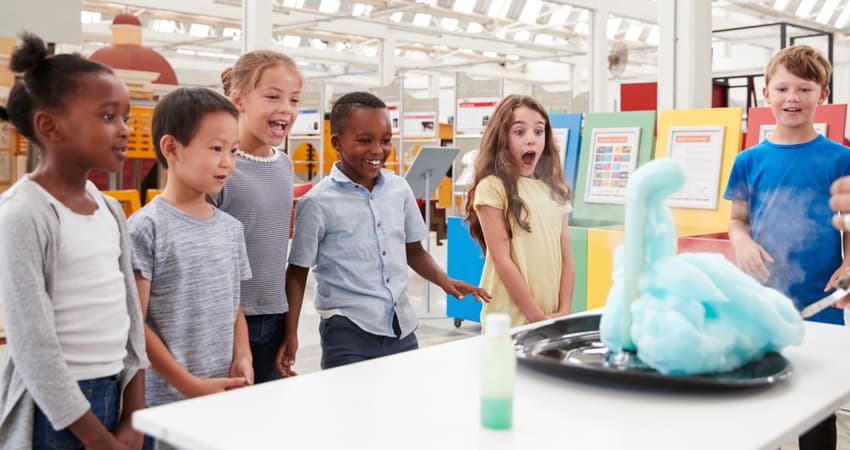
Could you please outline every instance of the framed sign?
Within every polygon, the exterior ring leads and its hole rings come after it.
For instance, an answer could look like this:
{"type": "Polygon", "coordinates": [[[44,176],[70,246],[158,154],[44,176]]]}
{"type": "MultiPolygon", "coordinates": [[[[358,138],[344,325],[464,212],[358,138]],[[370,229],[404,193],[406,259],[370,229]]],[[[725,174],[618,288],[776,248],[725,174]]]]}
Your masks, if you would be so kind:
{"type": "Polygon", "coordinates": [[[669,128],[668,151],[668,157],[682,161],[685,165],[687,177],[684,187],[670,197],[669,205],[675,207],[712,210],[717,208],[720,178],[720,172],[723,153],[725,134],[725,126],[674,126],[669,128]]]}
{"type": "Polygon", "coordinates": [[[641,127],[630,127],[628,128],[596,128],[592,130],[591,140],[589,149],[588,170],[584,200],[588,203],[624,204],[626,185],[631,175],[637,167],[637,153],[639,148],[641,127]]]}
{"type": "Polygon", "coordinates": [[[411,112],[403,114],[403,137],[406,139],[410,138],[415,139],[436,139],[437,135],[437,114],[434,112],[411,112]]]}
{"type": "MultiPolygon", "coordinates": [[[[772,134],[776,128],[776,124],[761,124],[759,131],[759,143],[769,139],[772,134]]],[[[828,127],[828,123],[814,123],[814,127],[817,132],[827,138],[828,127]]]]}
{"type": "Polygon", "coordinates": [[[291,131],[292,135],[299,136],[320,136],[322,132],[321,121],[319,110],[315,109],[305,109],[300,110],[291,131]]]}
{"type": "Polygon", "coordinates": [[[489,122],[491,116],[495,109],[499,99],[497,98],[471,98],[467,99],[460,99],[457,103],[456,135],[461,136],[471,136],[475,137],[483,135],[484,130],[489,122]]]}

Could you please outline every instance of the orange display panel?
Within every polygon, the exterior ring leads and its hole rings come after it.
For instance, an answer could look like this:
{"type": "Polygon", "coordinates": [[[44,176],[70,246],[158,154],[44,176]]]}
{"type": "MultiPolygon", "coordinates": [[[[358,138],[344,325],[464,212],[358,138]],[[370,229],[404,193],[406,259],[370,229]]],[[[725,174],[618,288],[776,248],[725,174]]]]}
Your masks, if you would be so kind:
{"type": "Polygon", "coordinates": [[[130,134],[127,152],[128,158],[151,159],[155,159],[155,154],[152,135],[152,123],[153,107],[145,106],[131,106],[127,125],[130,130],[130,134]]]}

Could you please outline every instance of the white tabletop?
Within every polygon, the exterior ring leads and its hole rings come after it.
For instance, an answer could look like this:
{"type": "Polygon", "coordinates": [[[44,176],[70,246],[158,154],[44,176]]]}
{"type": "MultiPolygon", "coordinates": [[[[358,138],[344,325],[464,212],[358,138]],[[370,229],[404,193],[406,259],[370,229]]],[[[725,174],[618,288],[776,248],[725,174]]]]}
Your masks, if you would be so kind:
{"type": "Polygon", "coordinates": [[[594,449],[773,449],[819,422],[850,399],[849,330],[836,326],[807,323],[804,345],[786,349],[783,353],[795,367],[789,379],[767,388],[731,392],[699,393],[584,382],[550,376],[519,365],[515,394],[513,430],[487,431],[479,426],[479,336],[402,354],[137,412],[133,418],[135,428],[184,449],[253,449],[276,448],[395,449],[404,448],[443,449],[532,449],[555,448],[594,449]]]}

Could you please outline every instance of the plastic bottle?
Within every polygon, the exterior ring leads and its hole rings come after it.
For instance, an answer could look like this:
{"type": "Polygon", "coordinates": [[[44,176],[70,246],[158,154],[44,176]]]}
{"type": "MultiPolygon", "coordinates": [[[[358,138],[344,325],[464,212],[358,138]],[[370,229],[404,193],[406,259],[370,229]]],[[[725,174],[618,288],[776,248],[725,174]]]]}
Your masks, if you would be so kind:
{"type": "Polygon", "coordinates": [[[514,383],[516,371],[516,358],[512,341],[508,334],[511,323],[510,318],[507,314],[492,313],[485,316],[485,334],[482,339],[480,369],[480,390],[481,426],[490,429],[507,429],[511,427],[512,421],[512,410],[514,383]]]}

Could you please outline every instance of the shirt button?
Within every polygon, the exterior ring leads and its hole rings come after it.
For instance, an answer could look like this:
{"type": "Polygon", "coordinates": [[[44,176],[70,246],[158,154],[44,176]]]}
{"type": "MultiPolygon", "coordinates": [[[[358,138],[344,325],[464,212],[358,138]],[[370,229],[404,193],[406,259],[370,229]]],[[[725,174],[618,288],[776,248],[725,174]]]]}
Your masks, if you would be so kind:
{"type": "Polygon", "coordinates": [[[380,227],[382,226],[382,222],[379,222],[377,223],[377,227],[381,228],[380,227]]]}
{"type": "Polygon", "coordinates": [[[385,281],[388,283],[390,282],[390,278],[388,276],[385,281]]]}
{"type": "Polygon", "coordinates": [[[386,251],[382,251],[382,256],[385,256],[386,255],[386,251]]]}

